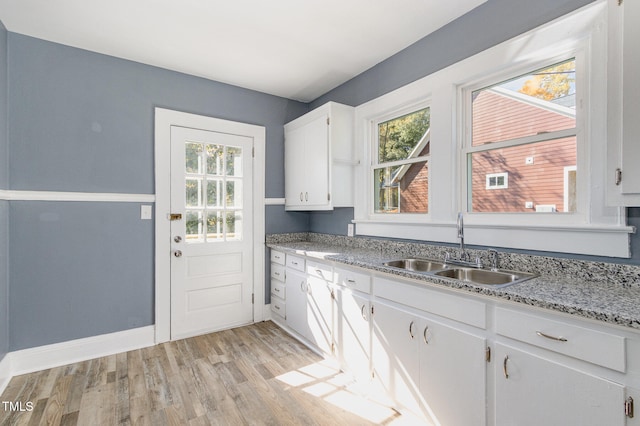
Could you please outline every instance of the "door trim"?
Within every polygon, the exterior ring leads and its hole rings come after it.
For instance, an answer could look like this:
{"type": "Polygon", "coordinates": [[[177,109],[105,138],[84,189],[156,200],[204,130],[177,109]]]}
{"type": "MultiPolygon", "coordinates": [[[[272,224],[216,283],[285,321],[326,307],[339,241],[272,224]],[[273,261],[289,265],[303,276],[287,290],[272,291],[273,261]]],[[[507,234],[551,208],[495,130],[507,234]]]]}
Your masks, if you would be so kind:
{"type": "Polygon", "coordinates": [[[265,258],[265,186],[264,182],[265,170],[265,152],[266,132],[265,127],[176,111],[155,107],[155,132],[154,143],[155,189],[156,195],[155,212],[155,343],[170,341],[170,306],[171,302],[170,273],[170,222],[167,217],[170,212],[170,154],[171,126],[177,126],[231,133],[254,138],[253,183],[254,192],[253,201],[253,292],[254,296],[253,313],[254,323],[264,320],[265,280],[264,276],[265,258]]]}

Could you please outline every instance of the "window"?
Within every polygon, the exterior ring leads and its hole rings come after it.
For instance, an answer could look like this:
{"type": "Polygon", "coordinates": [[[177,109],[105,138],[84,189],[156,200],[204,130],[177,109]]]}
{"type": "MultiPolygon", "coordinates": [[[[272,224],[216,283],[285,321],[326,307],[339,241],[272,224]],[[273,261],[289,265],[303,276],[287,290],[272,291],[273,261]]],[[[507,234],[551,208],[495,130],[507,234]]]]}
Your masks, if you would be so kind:
{"type": "Polygon", "coordinates": [[[565,191],[565,168],[572,167],[575,175],[577,160],[576,60],[571,58],[480,89],[467,91],[471,105],[471,143],[463,152],[467,156],[468,184],[467,191],[469,195],[467,209],[471,212],[523,212],[542,211],[575,212],[576,205],[575,200],[564,199],[569,195],[575,197],[577,193],[565,191]],[[557,209],[531,210],[531,204],[563,206],[557,209]]]}
{"type": "Polygon", "coordinates": [[[626,225],[624,208],[608,206],[605,190],[607,145],[607,63],[601,58],[607,58],[607,2],[597,1],[572,13],[477,54],[357,107],[355,113],[356,150],[361,165],[356,167],[354,216],[358,235],[365,235],[451,243],[456,241],[456,216],[463,211],[465,224],[470,231],[465,237],[466,243],[484,246],[629,258],[629,235],[635,228],[626,225]],[[387,144],[397,143],[395,139],[385,140],[386,132],[414,113],[426,110],[428,124],[421,139],[412,139],[396,158],[387,156],[387,144]],[[424,171],[424,183],[408,192],[411,167],[424,171]],[[408,193],[421,202],[420,208],[412,207],[408,193]]]}
{"type": "Polygon", "coordinates": [[[427,107],[377,124],[377,160],[372,167],[372,172],[374,197],[374,213],[388,214],[409,213],[428,213],[428,166],[430,147],[430,108],[427,107]]]}
{"type": "Polygon", "coordinates": [[[486,186],[485,188],[490,190],[495,189],[504,189],[508,188],[508,173],[492,173],[486,175],[486,186]]]}

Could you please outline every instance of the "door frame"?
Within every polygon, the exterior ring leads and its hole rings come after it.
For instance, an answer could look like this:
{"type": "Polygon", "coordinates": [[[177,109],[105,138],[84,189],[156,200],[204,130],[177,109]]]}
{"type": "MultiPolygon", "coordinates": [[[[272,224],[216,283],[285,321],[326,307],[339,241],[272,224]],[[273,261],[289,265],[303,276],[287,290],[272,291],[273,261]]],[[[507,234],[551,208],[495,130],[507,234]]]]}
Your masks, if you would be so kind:
{"type": "Polygon", "coordinates": [[[265,153],[266,131],[265,127],[155,107],[154,161],[155,169],[155,254],[155,343],[170,341],[171,302],[170,243],[170,222],[168,218],[170,211],[170,159],[171,126],[189,127],[204,130],[235,134],[250,137],[254,139],[253,170],[253,290],[254,297],[253,312],[253,322],[264,321],[264,307],[265,285],[264,281],[265,253],[265,186],[264,182],[265,172],[265,153]]]}

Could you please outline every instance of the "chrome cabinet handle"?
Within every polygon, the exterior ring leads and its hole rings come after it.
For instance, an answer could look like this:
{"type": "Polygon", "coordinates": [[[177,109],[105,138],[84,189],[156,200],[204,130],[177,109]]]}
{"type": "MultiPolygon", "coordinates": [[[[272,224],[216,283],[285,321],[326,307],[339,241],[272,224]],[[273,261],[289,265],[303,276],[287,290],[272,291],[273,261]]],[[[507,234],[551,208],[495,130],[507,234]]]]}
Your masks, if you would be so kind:
{"type": "Polygon", "coordinates": [[[508,355],[506,355],[503,362],[503,373],[505,378],[508,379],[509,379],[509,376],[507,367],[507,363],[509,359],[508,355]]]}
{"type": "Polygon", "coordinates": [[[302,292],[306,292],[305,287],[304,289],[305,283],[303,280],[300,285],[300,288],[302,292]]]}
{"type": "Polygon", "coordinates": [[[308,192],[305,192],[305,201],[308,201],[308,192]]]}
{"type": "Polygon", "coordinates": [[[275,286],[274,291],[279,293],[280,291],[280,289],[276,287],[275,286]]]}
{"type": "Polygon", "coordinates": [[[536,331],[536,334],[539,336],[556,341],[562,342],[566,342],[569,341],[565,338],[561,336],[559,337],[552,336],[539,331],[536,331]]]}
{"type": "Polygon", "coordinates": [[[365,304],[363,304],[361,308],[361,315],[364,320],[367,321],[367,319],[365,311],[365,304]]]}
{"type": "Polygon", "coordinates": [[[430,327],[426,326],[423,332],[423,339],[425,343],[425,344],[429,344],[428,338],[427,337],[427,333],[430,327]]]}
{"type": "Polygon", "coordinates": [[[409,334],[411,339],[414,339],[413,329],[414,321],[411,321],[410,325],[409,326],[409,334]]]}

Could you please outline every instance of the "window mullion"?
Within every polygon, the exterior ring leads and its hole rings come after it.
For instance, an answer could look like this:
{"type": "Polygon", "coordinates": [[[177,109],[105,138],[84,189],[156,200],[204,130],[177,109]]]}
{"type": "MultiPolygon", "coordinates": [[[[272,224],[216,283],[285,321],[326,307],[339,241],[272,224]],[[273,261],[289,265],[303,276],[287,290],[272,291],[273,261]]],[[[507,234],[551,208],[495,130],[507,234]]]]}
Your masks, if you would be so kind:
{"type": "Polygon", "coordinates": [[[576,127],[550,132],[543,132],[535,135],[519,138],[498,142],[487,143],[479,146],[474,146],[468,147],[463,151],[466,153],[472,153],[481,152],[524,145],[556,139],[560,139],[568,137],[575,136],[577,132],[576,127]]]}

